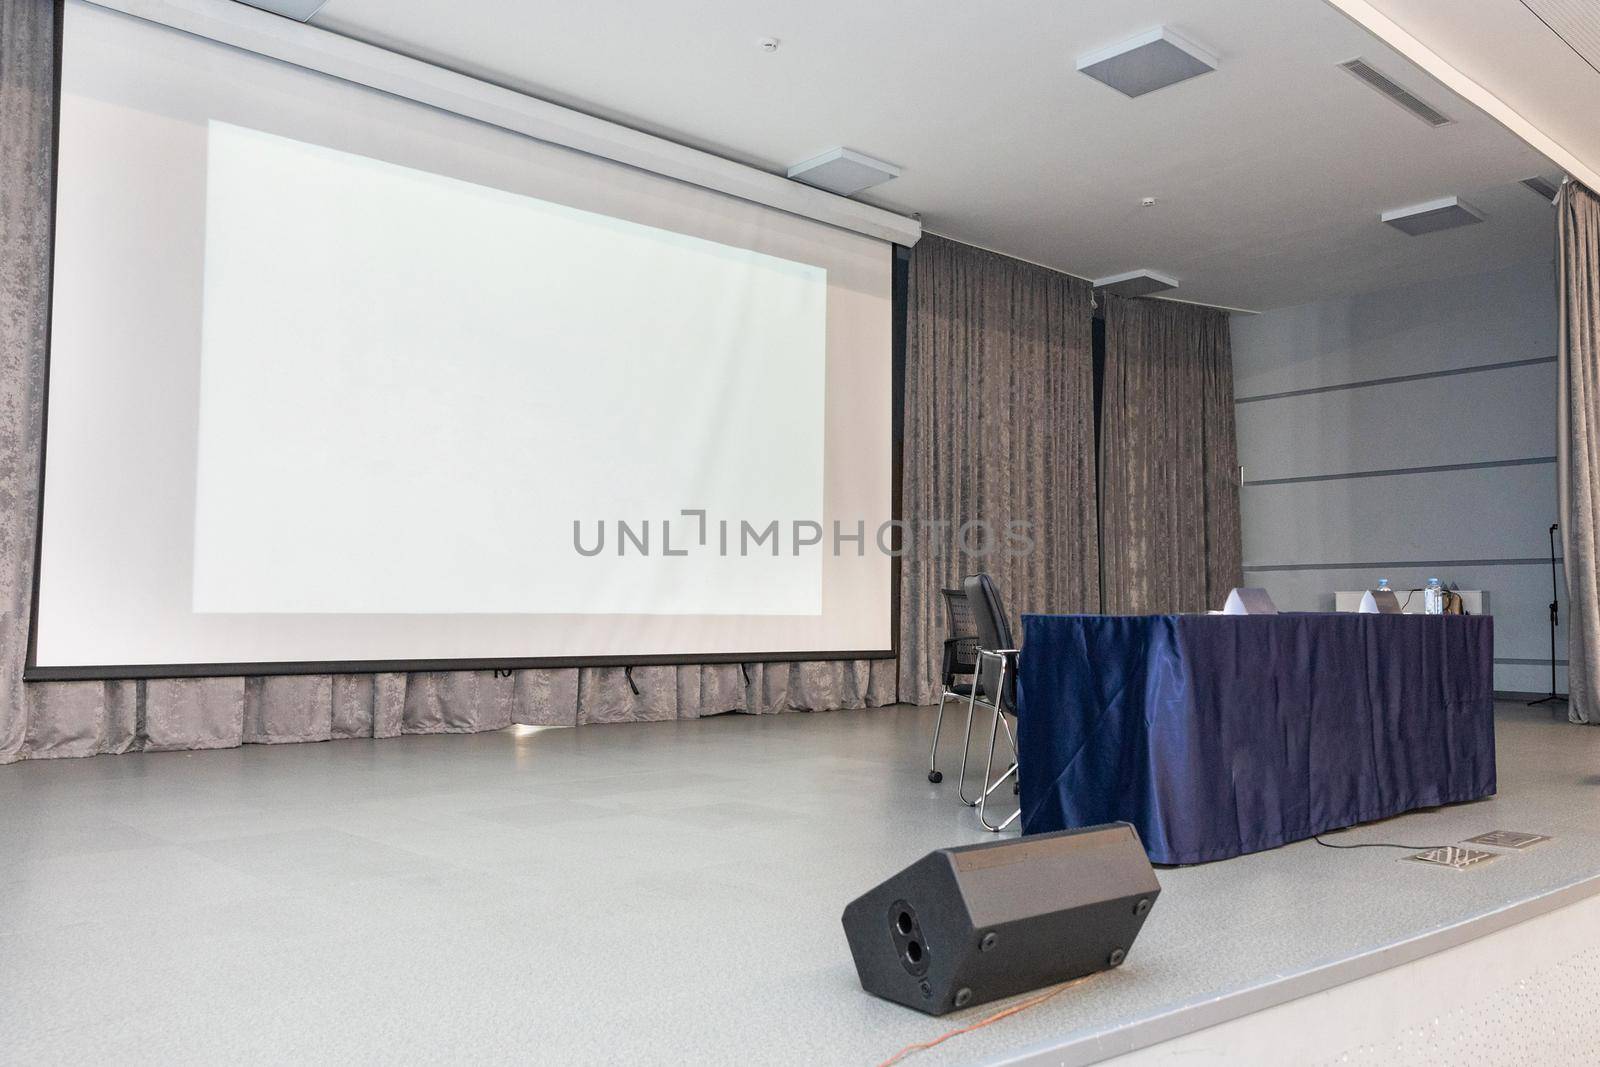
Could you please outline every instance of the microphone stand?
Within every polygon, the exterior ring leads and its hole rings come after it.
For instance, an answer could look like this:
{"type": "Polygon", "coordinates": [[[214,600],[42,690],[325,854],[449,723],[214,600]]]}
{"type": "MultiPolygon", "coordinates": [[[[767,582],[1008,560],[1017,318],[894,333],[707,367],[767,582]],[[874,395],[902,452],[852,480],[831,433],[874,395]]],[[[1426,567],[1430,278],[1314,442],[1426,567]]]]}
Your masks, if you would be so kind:
{"type": "Polygon", "coordinates": [[[1550,646],[1550,690],[1547,696],[1528,702],[1528,706],[1534,706],[1550,702],[1566,702],[1567,698],[1557,693],[1557,669],[1556,632],[1558,624],[1558,586],[1555,535],[1558,528],[1558,523],[1552,523],[1549,528],[1552,587],[1552,599],[1549,606],[1550,646]]]}

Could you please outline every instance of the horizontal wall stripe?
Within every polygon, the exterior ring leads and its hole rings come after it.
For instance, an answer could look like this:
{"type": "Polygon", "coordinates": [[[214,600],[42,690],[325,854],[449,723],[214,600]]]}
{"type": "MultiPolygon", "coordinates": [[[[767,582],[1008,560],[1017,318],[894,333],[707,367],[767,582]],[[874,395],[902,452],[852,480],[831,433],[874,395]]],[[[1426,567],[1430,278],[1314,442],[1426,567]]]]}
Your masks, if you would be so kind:
{"type": "MultiPolygon", "coordinates": [[[[1313,571],[1356,570],[1376,568],[1418,567],[1511,566],[1550,565],[1550,556],[1539,557],[1495,559],[1416,560],[1321,563],[1291,563],[1245,564],[1242,569],[1247,572],[1276,571],[1313,571]]],[[[1560,556],[1555,560],[1559,566],[1563,563],[1560,556]]]]}
{"type": "Polygon", "coordinates": [[[1253,480],[1249,480],[1243,483],[1245,487],[1293,484],[1338,480],[1381,477],[1546,464],[1553,464],[1558,460],[1555,456],[1424,466],[1253,480]]]}
{"type": "Polygon", "coordinates": [[[1476,365],[1472,366],[1351,382],[1235,398],[1235,404],[1242,404],[1346,390],[1393,384],[1557,362],[1554,356],[1476,365]]]}
{"type": "MultiPolygon", "coordinates": [[[[1492,661],[1496,664],[1507,665],[1527,665],[1548,667],[1551,663],[1550,659],[1502,658],[1497,657],[1492,661]]],[[[1555,662],[1558,667],[1564,667],[1568,665],[1568,659],[1557,659],[1555,662]]]]}

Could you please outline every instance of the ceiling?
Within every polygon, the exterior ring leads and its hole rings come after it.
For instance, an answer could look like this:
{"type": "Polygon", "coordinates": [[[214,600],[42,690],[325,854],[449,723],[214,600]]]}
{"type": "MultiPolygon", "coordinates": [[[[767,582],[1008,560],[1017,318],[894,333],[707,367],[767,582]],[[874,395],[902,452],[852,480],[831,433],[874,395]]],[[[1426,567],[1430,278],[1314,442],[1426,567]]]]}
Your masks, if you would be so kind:
{"type": "Polygon", "coordinates": [[[1593,0],[1367,0],[1371,7],[1425,44],[1445,62],[1480,85],[1595,172],[1600,172],[1600,15],[1600,4],[1593,0]]]}
{"type": "Polygon", "coordinates": [[[839,144],[898,164],[903,174],[860,199],[921,217],[928,230],[1092,279],[1144,267],[1178,278],[1180,299],[1259,310],[1552,255],[1553,211],[1518,181],[1556,169],[1522,141],[1439,86],[1321,0],[1010,0],[1002,6],[961,0],[682,0],[672,4],[554,0],[329,0],[311,23],[776,172],[839,144]],[[1159,25],[1170,26],[1221,58],[1216,72],[1131,100],[1074,71],[1076,57],[1159,25]],[[1485,223],[1414,239],[1378,223],[1380,211],[1455,194],[1483,211],[1485,223]],[[1337,67],[1358,55],[1457,121],[1434,130],[1337,67]],[[756,42],[770,35],[782,43],[768,54],[756,42]]]}

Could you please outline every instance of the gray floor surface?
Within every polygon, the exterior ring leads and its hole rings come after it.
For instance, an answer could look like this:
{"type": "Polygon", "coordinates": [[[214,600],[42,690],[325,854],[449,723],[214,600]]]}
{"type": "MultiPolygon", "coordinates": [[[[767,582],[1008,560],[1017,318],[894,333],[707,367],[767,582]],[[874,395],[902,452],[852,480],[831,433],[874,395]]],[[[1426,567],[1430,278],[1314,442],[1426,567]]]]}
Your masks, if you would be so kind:
{"type": "MultiPolygon", "coordinates": [[[[954,776],[930,786],[921,767],[932,709],[898,709],[602,726],[27,762],[0,769],[0,1059],[18,1063],[159,1062],[877,1063],[900,1047],[986,1015],[993,1007],[933,1020],[861,993],[838,921],[851,897],[935,846],[990,839],[954,800],[954,776]]],[[[1067,1038],[1117,1034],[1117,1029],[1460,922],[1600,874],[1600,731],[1566,725],[1559,711],[1502,705],[1498,716],[1499,796],[1487,801],[1406,815],[1337,835],[1339,841],[1451,842],[1495,827],[1549,833],[1555,840],[1466,873],[1429,869],[1386,849],[1335,851],[1308,841],[1236,860],[1157,872],[1165,891],[1126,964],[1029,1011],[915,1057],[914,1064],[983,1062],[1067,1038]]]]}

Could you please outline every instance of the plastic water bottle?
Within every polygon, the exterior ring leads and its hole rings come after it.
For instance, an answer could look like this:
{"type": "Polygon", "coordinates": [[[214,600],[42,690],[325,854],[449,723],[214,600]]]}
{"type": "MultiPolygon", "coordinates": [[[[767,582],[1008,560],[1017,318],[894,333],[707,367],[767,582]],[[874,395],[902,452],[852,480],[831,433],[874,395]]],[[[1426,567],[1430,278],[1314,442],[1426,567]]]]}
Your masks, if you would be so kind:
{"type": "Polygon", "coordinates": [[[1376,592],[1390,592],[1391,589],[1387,578],[1379,577],[1376,592]]]}
{"type": "Polygon", "coordinates": [[[1442,586],[1438,578],[1434,577],[1428,579],[1424,592],[1424,610],[1427,615],[1441,615],[1444,611],[1444,599],[1442,586]]]}

